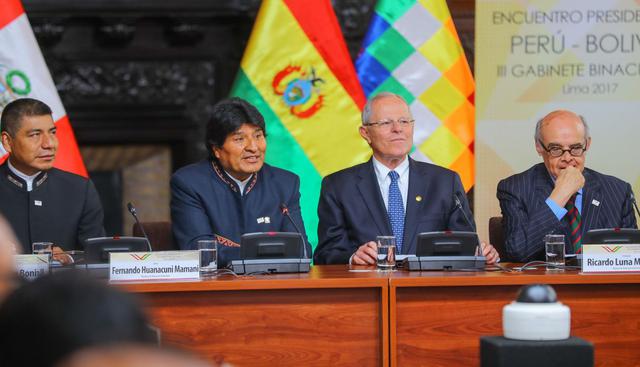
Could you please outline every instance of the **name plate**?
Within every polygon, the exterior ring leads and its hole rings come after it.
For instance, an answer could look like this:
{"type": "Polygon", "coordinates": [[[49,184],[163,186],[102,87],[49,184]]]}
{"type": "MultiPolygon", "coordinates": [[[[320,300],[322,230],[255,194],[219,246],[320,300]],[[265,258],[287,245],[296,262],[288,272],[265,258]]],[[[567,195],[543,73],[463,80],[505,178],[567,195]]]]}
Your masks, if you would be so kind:
{"type": "Polygon", "coordinates": [[[582,246],[583,255],[582,266],[582,271],[586,273],[591,272],[640,272],[640,244],[623,244],[619,245],[611,244],[591,244],[582,246]]]}
{"type": "Polygon", "coordinates": [[[159,280],[182,279],[195,279],[199,278],[199,253],[196,249],[192,251],[171,251],[149,252],[134,252],[110,253],[109,278],[114,281],[129,280],[159,280]]]}
{"type": "Polygon", "coordinates": [[[16,266],[16,270],[20,276],[26,279],[33,280],[41,276],[48,274],[50,269],[49,264],[49,254],[39,254],[37,255],[14,255],[14,258],[16,266]]]}

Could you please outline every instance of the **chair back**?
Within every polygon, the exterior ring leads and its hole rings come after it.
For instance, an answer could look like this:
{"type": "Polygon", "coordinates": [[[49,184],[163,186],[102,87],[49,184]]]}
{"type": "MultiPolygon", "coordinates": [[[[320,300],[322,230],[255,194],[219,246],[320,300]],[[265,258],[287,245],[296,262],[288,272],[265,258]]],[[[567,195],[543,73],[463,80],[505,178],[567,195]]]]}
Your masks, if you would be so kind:
{"type": "Polygon", "coordinates": [[[501,216],[497,216],[495,217],[491,217],[489,221],[489,239],[490,243],[494,246],[498,253],[502,261],[508,261],[508,257],[506,251],[503,224],[502,225],[503,217],[501,216]]]}
{"type": "MultiPolygon", "coordinates": [[[[167,221],[160,221],[156,222],[141,222],[151,244],[153,251],[166,251],[179,250],[178,246],[175,245],[173,238],[171,227],[171,222],[167,221]]],[[[137,223],[134,223],[132,231],[134,236],[139,237],[144,237],[142,231],[137,223]]]]}

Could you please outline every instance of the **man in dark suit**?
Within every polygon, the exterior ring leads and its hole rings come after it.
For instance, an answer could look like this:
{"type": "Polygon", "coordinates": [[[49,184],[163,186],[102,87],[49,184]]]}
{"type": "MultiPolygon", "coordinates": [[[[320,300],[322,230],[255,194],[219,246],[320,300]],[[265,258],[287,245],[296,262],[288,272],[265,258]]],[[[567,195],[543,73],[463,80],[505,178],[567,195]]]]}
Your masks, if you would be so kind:
{"type": "MultiPolygon", "coordinates": [[[[414,120],[408,106],[402,97],[389,93],[381,93],[369,100],[364,108],[360,133],[372,148],[373,156],[368,162],[345,169],[328,176],[323,180],[318,210],[319,220],[318,234],[319,242],[314,257],[315,264],[375,264],[377,256],[376,239],[377,235],[395,235],[399,254],[416,254],[416,235],[421,232],[452,230],[475,231],[472,215],[459,176],[454,172],[438,166],[413,160],[407,156],[412,146],[414,120]]],[[[491,264],[499,259],[493,246],[483,244],[483,253],[491,264]]]]}
{"type": "Polygon", "coordinates": [[[637,228],[631,200],[632,192],[630,184],[611,176],[605,175],[584,167],[586,155],[591,143],[588,126],[582,117],[570,111],[558,110],[548,114],[537,123],[535,133],[536,151],[543,158],[542,162],[523,172],[502,180],[498,185],[497,194],[502,209],[506,248],[510,260],[518,261],[545,260],[543,239],[546,234],[565,234],[565,253],[580,253],[582,236],[589,229],[612,228],[637,228]]]}
{"type": "Polygon", "coordinates": [[[267,143],[264,118],[254,106],[236,97],[219,102],[213,109],[206,133],[205,145],[210,154],[209,159],[184,167],[176,172],[171,179],[171,212],[174,238],[181,249],[196,249],[198,240],[217,239],[220,245],[218,255],[220,266],[225,266],[231,261],[240,257],[239,247],[241,235],[245,233],[278,231],[297,232],[292,219],[302,231],[308,254],[312,253],[304,232],[299,201],[300,197],[298,176],[288,171],[264,164],[267,143]],[[288,210],[291,218],[285,218],[283,209],[288,210]]]}
{"type": "Polygon", "coordinates": [[[16,100],[6,105],[0,118],[2,145],[9,154],[7,161],[0,166],[0,213],[6,217],[22,246],[22,253],[31,253],[32,242],[54,242],[54,258],[66,262],[67,256],[57,255],[63,250],[81,249],[84,239],[104,236],[103,221],[103,211],[98,194],[91,180],[53,167],[58,147],[58,141],[51,109],[44,103],[36,99],[25,98],[16,100]]]}

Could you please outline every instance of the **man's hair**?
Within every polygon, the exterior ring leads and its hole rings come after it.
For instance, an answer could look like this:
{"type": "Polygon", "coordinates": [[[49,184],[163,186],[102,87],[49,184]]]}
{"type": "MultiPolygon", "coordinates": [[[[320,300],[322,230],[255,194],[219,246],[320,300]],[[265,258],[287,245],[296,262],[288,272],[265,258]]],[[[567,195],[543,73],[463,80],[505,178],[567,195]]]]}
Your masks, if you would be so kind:
{"type": "Polygon", "coordinates": [[[22,120],[25,117],[51,115],[52,111],[48,105],[41,101],[30,98],[22,98],[13,101],[6,105],[2,111],[0,118],[0,133],[6,131],[11,137],[15,137],[20,128],[22,120]]]}
{"type": "Polygon", "coordinates": [[[549,113],[537,121],[534,134],[535,144],[542,144],[542,138],[541,133],[542,125],[551,117],[560,113],[570,113],[576,115],[582,123],[584,127],[585,133],[585,139],[588,140],[590,136],[589,127],[584,117],[581,115],[576,114],[570,111],[562,110],[556,110],[549,113]]]}
{"type": "Polygon", "coordinates": [[[53,366],[61,359],[82,348],[93,346],[104,346],[129,342],[134,343],[153,344],[158,341],[148,325],[147,319],[135,297],[88,276],[84,273],[70,270],[39,278],[33,282],[24,284],[7,297],[0,307],[0,350],[0,366],[53,366]]]}
{"type": "Polygon", "coordinates": [[[239,129],[241,125],[246,123],[254,125],[262,129],[266,138],[266,131],[264,118],[256,108],[245,100],[235,97],[223,100],[213,107],[206,131],[205,146],[212,160],[216,158],[212,151],[212,147],[221,147],[228,135],[239,129]]]}
{"type": "Polygon", "coordinates": [[[398,99],[402,101],[408,107],[406,100],[400,95],[389,92],[380,92],[366,102],[361,115],[362,120],[362,124],[364,125],[370,122],[369,120],[371,116],[374,103],[378,100],[384,98],[389,97],[393,97],[398,99]]]}

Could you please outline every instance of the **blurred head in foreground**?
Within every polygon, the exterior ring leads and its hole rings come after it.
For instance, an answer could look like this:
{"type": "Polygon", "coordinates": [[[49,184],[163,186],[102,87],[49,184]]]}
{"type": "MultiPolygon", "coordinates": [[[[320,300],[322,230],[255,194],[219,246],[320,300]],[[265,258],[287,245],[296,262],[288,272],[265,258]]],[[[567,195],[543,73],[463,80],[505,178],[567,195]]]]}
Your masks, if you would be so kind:
{"type": "Polygon", "coordinates": [[[77,350],[91,346],[103,346],[129,342],[134,343],[152,344],[156,342],[155,335],[148,326],[147,318],[133,296],[115,289],[82,273],[66,271],[37,279],[18,288],[6,298],[0,309],[0,366],[51,366],[77,350]]]}
{"type": "Polygon", "coordinates": [[[14,257],[15,249],[21,248],[17,244],[17,242],[10,227],[0,214],[0,304],[9,291],[15,284],[16,275],[15,270],[14,257]]]}
{"type": "Polygon", "coordinates": [[[89,348],[76,353],[56,366],[57,367],[110,367],[114,366],[121,367],[138,367],[142,366],[165,367],[206,367],[211,365],[183,352],[172,350],[165,350],[149,346],[128,344],[115,346],[89,348]]]}

